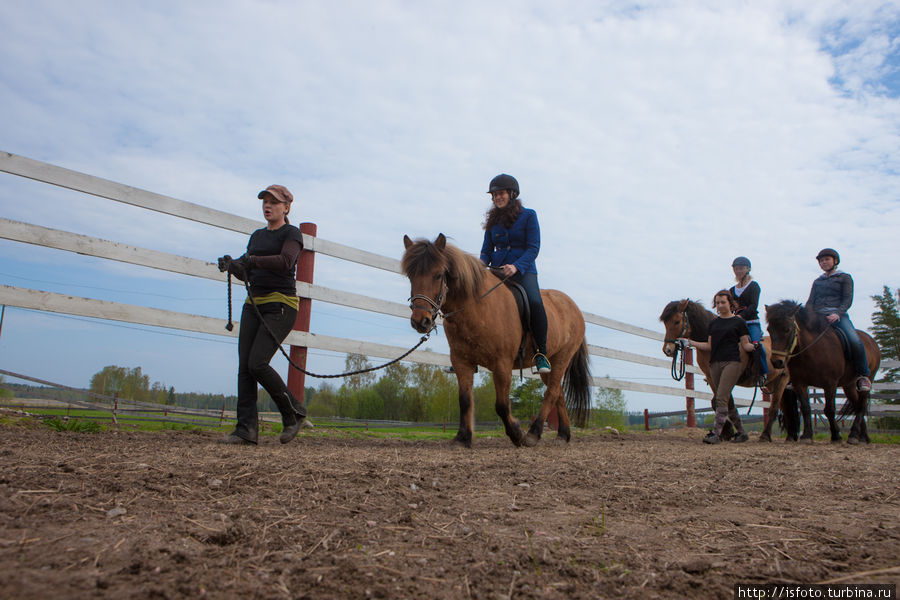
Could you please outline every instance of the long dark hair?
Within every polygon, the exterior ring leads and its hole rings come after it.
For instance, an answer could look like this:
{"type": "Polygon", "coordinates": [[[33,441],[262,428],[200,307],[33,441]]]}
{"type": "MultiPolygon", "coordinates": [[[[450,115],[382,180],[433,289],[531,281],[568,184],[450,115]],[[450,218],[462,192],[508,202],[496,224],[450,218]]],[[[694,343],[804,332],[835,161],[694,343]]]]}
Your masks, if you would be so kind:
{"type": "Polygon", "coordinates": [[[491,208],[486,212],[483,227],[486,231],[490,229],[495,225],[500,224],[508,228],[513,225],[524,207],[518,197],[511,198],[505,207],[500,208],[492,204],[491,208]]]}

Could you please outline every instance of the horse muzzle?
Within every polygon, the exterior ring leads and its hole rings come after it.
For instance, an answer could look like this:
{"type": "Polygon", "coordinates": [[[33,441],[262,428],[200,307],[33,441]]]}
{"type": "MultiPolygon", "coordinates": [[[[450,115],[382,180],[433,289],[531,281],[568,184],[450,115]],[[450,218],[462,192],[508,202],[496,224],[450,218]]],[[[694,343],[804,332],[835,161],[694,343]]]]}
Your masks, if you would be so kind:
{"type": "Polygon", "coordinates": [[[663,346],[662,351],[666,356],[671,358],[675,353],[675,345],[669,342],[665,342],[663,346]]]}
{"type": "Polygon", "coordinates": [[[426,314],[417,319],[414,315],[410,319],[411,326],[418,332],[424,334],[430,331],[434,326],[433,318],[429,315],[426,314]]]}

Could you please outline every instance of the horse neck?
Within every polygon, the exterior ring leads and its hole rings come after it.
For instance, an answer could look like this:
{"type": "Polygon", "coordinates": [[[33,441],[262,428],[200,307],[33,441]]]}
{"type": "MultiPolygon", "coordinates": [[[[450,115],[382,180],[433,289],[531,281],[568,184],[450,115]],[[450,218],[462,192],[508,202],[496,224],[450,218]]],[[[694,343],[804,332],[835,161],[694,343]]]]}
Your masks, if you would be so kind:
{"type": "Polygon", "coordinates": [[[453,319],[468,320],[477,314],[493,311],[493,303],[500,297],[499,290],[490,291],[500,283],[500,279],[488,271],[483,278],[477,290],[469,290],[460,285],[451,285],[452,277],[448,282],[448,290],[443,312],[448,313],[455,311],[461,311],[452,317],[453,319]],[[477,311],[468,308],[477,301],[480,305],[477,311]]]}
{"type": "Polygon", "coordinates": [[[690,326],[691,327],[690,338],[695,341],[706,341],[709,336],[709,325],[715,317],[715,315],[698,304],[700,303],[694,303],[696,309],[689,312],[690,326]]]}

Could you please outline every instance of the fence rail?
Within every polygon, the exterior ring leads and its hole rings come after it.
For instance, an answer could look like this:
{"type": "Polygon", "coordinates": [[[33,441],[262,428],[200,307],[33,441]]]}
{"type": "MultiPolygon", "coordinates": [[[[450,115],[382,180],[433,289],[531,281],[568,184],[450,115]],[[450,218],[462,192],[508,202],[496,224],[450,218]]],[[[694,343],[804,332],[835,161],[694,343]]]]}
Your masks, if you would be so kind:
{"type": "MultiPolygon", "coordinates": [[[[248,234],[258,228],[258,222],[243,217],[9,153],[0,151],[0,171],[18,176],[230,231],[248,234]]],[[[32,309],[224,336],[236,337],[238,329],[226,332],[224,319],[3,285],[0,289],[0,304],[32,309]]],[[[26,223],[0,218],[0,238],[206,279],[224,282],[227,278],[210,262],[26,223]]],[[[297,281],[297,293],[302,298],[407,319],[410,308],[405,304],[297,281]]],[[[391,359],[403,353],[407,349],[367,341],[332,337],[309,332],[293,331],[285,341],[293,346],[391,359]]],[[[400,262],[396,259],[365,251],[304,233],[304,248],[310,251],[394,273],[400,273],[400,262]]],[[[604,377],[594,377],[593,386],[643,393],[711,400],[711,392],[604,377]]],[[[671,361],[655,357],[589,344],[589,353],[593,356],[669,370],[671,361]]],[[[647,339],[663,341],[662,333],[584,311],[585,322],[647,339]]],[[[449,355],[431,351],[415,351],[405,361],[449,367],[449,355]]],[[[696,366],[686,365],[686,373],[703,374],[696,366]]],[[[736,405],[747,406],[752,400],[735,398],[736,405]]],[[[768,402],[756,402],[756,407],[767,408],[768,402]]]]}

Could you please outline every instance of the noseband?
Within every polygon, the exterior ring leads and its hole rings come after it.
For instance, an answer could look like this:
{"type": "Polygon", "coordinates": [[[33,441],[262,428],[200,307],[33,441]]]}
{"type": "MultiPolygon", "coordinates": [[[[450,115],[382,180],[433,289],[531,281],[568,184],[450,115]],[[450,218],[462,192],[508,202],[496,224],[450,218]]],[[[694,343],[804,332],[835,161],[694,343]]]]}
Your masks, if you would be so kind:
{"type": "Polygon", "coordinates": [[[409,298],[411,310],[421,309],[424,310],[429,310],[432,321],[435,327],[437,318],[441,311],[445,298],[447,290],[446,281],[446,274],[441,274],[441,284],[439,293],[436,299],[432,299],[426,295],[418,294],[414,295],[409,298]],[[416,300],[423,300],[428,303],[429,307],[415,305],[416,300]]]}
{"type": "Polygon", "coordinates": [[[799,326],[796,320],[796,316],[792,318],[793,325],[792,338],[788,348],[786,351],[775,350],[773,345],[771,349],[771,354],[774,356],[783,356],[786,362],[792,356],[797,356],[792,354],[792,353],[798,344],[799,340],[799,326]]]}

